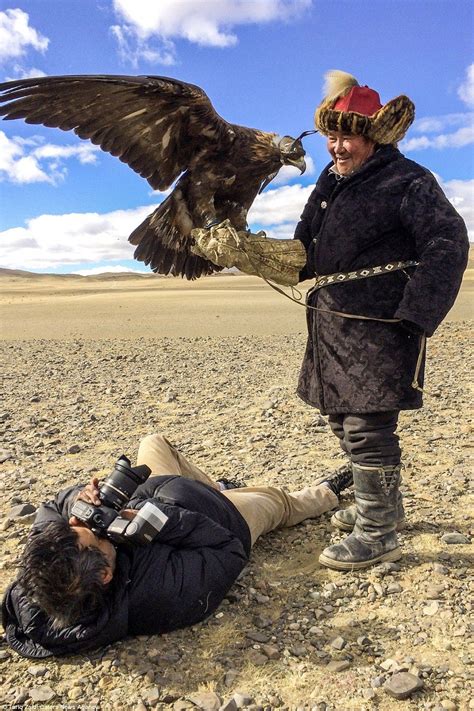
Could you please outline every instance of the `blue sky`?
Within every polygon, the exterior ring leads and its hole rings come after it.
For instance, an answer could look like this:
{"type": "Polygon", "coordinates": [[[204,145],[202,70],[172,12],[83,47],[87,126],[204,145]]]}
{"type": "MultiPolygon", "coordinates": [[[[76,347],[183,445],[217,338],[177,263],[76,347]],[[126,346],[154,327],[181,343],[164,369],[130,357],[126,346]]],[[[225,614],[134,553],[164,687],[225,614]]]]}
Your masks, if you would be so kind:
{"type": "MultiPolygon", "coordinates": [[[[415,102],[417,119],[400,148],[406,155],[434,172],[446,193],[466,220],[474,241],[474,50],[472,36],[474,5],[470,0],[206,0],[0,0],[0,80],[28,76],[70,74],[156,74],[178,78],[201,86],[225,120],[292,136],[312,127],[314,108],[321,101],[324,72],[334,68],[349,72],[379,92],[383,103],[404,92],[415,102]]],[[[0,266],[42,272],[80,272],[144,268],[132,260],[133,248],[127,242],[128,233],[164,198],[126,166],[71,134],[15,121],[0,122],[0,266]]],[[[328,160],[323,136],[305,138],[310,168],[303,177],[286,169],[256,201],[249,216],[253,228],[264,228],[270,236],[291,237],[296,222],[317,175],[328,160]]]]}

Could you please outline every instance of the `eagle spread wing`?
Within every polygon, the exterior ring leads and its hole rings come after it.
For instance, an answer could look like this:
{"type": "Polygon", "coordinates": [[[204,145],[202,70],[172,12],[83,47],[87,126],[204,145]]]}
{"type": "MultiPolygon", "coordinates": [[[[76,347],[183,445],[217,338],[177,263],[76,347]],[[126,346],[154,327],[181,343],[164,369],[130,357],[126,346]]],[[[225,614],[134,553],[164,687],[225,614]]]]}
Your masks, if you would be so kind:
{"type": "MultiPolygon", "coordinates": [[[[130,236],[129,240],[136,245],[135,256],[158,273],[180,275],[191,279],[222,269],[189,251],[192,244],[191,230],[229,217],[238,229],[245,228],[246,214],[263,180],[284,162],[273,134],[228,123],[218,115],[204,91],[197,86],[169,78],[156,76],[97,76],[45,77],[14,80],[0,85],[0,114],[6,119],[23,119],[28,123],[74,131],[80,138],[89,140],[127,164],[155,189],[165,191],[177,180],[171,193],[159,206],[130,236]]],[[[301,162],[304,151],[292,145],[293,158],[301,162]]]]}

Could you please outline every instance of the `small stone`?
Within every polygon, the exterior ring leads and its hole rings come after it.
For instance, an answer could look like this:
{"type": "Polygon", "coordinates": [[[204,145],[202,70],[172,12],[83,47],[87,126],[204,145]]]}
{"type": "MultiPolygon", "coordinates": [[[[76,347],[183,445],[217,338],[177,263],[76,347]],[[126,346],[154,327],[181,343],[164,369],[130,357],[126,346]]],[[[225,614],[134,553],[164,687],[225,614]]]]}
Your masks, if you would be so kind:
{"type": "Polygon", "coordinates": [[[343,637],[339,636],[332,640],[331,645],[334,649],[341,650],[347,645],[346,641],[343,637]]]}
{"type": "Polygon", "coordinates": [[[234,683],[236,679],[239,675],[239,671],[235,669],[229,669],[225,674],[224,678],[224,682],[225,686],[229,687],[233,686],[234,683]]]}
{"type": "Polygon", "coordinates": [[[402,586],[398,583],[397,582],[393,582],[388,585],[387,590],[387,594],[394,594],[402,592],[403,590],[402,586]]]}
{"type": "Polygon", "coordinates": [[[445,591],[445,588],[443,584],[433,584],[435,585],[430,585],[427,589],[426,593],[426,597],[429,599],[436,599],[442,596],[445,591]]]}
{"type": "Polygon", "coordinates": [[[158,687],[154,686],[155,687],[150,687],[145,689],[141,692],[141,696],[146,703],[151,706],[155,706],[160,700],[160,691],[158,687]]]}
{"type": "Polygon", "coordinates": [[[248,655],[249,661],[256,666],[264,666],[268,661],[268,657],[257,650],[251,649],[248,655]]]}
{"type": "Polygon", "coordinates": [[[393,675],[383,686],[384,690],[391,696],[396,699],[401,700],[408,698],[415,692],[423,688],[424,684],[420,678],[408,672],[401,672],[393,675]]]}
{"type": "Polygon", "coordinates": [[[45,675],[47,673],[48,669],[47,667],[38,665],[34,665],[29,667],[28,666],[27,672],[32,676],[37,677],[41,677],[45,675]]]}
{"type": "Polygon", "coordinates": [[[165,395],[163,399],[163,402],[167,403],[169,402],[173,402],[177,400],[177,393],[170,391],[168,391],[165,395]]]}
{"type": "Polygon", "coordinates": [[[380,663],[380,667],[385,671],[398,671],[399,667],[399,663],[394,659],[389,658],[380,663]]]}
{"type": "Polygon", "coordinates": [[[68,448],[67,453],[72,454],[76,454],[80,452],[81,451],[81,447],[79,445],[75,444],[76,445],[72,445],[68,448]]]}
{"type": "Polygon", "coordinates": [[[249,706],[254,703],[254,698],[245,692],[236,692],[232,697],[236,704],[237,708],[243,708],[249,706]]]}
{"type": "Polygon", "coordinates": [[[357,638],[357,644],[362,647],[369,646],[373,643],[371,641],[366,635],[362,635],[357,638]]]}
{"type": "Polygon", "coordinates": [[[434,600],[424,607],[423,608],[423,614],[429,616],[433,616],[437,614],[439,610],[439,603],[435,600],[434,600]]]}
{"type": "Polygon", "coordinates": [[[453,544],[469,544],[470,540],[462,534],[458,532],[453,532],[445,534],[440,538],[442,542],[450,545],[453,544]]]}
{"type": "Polygon", "coordinates": [[[255,642],[260,643],[265,643],[269,641],[271,637],[267,634],[256,630],[252,630],[252,631],[247,632],[246,637],[247,635],[247,638],[255,642]]]}
{"type": "Polygon", "coordinates": [[[346,660],[337,661],[339,660],[333,660],[327,664],[326,669],[328,672],[332,672],[336,673],[344,671],[350,668],[350,662],[346,660]]]}
{"type": "Polygon", "coordinates": [[[378,676],[373,678],[371,682],[371,686],[374,688],[380,688],[383,684],[385,680],[385,676],[378,676]]]}
{"type": "Polygon", "coordinates": [[[7,513],[7,517],[11,519],[16,519],[21,517],[36,512],[36,507],[31,504],[27,503],[22,503],[24,504],[19,504],[11,508],[7,513]]]}
{"type": "Polygon", "coordinates": [[[362,690],[362,694],[363,698],[367,700],[371,700],[375,698],[376,694],[376,693],[373,688],[367,688],[362,690]]]}
{"type": "Polygon", "coordinates": [[[7,461],[13,457],[13,455],[10,451],[3,449],[1,450],[0,451],[0,463],[5,463],[3,462],[7,461]]]}
{"type": "Polygon", "coordinates": [[[441,707],[447,711],[457,711],[457,707],[456,703],[450,700],[446,699],[440,702],[441,707]]]}
{"type": "Polygon", "coordinates": [[[269,658],[267,659],[275,660],[280,658],[280,652],[278,648],[279,647],[273,646],[275,645],[265,644],[267,645],[262,645],[262,652],[269,658]]]}
{"type": "Polygon", "coordinates": [[[213,692],[198,692],[193,694],[188,697],[191,702],[200,709],[204,711],[218,711],[221,705],[221,700],[217,694],[213,692]]]}
{"type": "Polygon", "coordinates": [[[435,563],[433,566],[433,570],[434,572],[439,574],[446,575],[450,572],[449,571],[447,567],[439,563],[435,563]]]}
{"type": "Polygon", "coordinates": [[[47,702],[52,700],[56,695],[54,691],[49,687],[45,686],[41,686],[29,690],[29,698],[34,702],[47,702]]]}
{"type": "Polygon", "coordinates": [[[307,648],[303,645],[295,645],[291,647],[290,651],[292,655],[298,657],[302,657],[307,655],[307,648]]]}
{"type": "Polygon", "coordinates": [[[220,707],[219,711],[237,711],[238,707],[234,699],[232,698],[231,698],[220,707]]]}
{"type": "Polygon", "coordinates": [[[73,701],[76,701],[82,697],[84,693],[83,688],[77,686],[72,688],[68,691],[68,698],[73,701]]]}

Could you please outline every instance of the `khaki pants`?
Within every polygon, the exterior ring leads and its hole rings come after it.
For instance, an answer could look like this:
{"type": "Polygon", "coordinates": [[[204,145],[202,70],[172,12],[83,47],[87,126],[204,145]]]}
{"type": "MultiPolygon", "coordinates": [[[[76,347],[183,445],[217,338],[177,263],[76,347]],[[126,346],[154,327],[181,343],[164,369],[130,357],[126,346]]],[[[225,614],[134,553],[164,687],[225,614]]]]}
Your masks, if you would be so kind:
{"type": "MultiPolygon", "coordinates": [[[[240,488],[222,492],[235,506],[247,523],[251,534],[252,546],[260,536],[278,528],[293,526],[307,518],[314,518],[338,506],[338,498],[328,486],[316,485],[289,494],[278,488],[266,486],[240,488]]],[[[179,475],[205,484],[219,491],[219,485],[213,481],[201,470],[189,461],[162,435],[154,434],[146,437],[140,442],[137,464],[146,464],[151,468],[153,476],[166,474],[179,475]]]]}

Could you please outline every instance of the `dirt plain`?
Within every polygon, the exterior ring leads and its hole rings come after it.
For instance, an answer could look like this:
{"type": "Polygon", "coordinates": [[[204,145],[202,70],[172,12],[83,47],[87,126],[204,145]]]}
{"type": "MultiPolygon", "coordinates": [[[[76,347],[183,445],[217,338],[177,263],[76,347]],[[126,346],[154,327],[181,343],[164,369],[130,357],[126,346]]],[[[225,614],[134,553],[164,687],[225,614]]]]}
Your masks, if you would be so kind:
{"type": "MultiPolygon", "coordinates": [[[[269,536],[256,545],[250,564],[215,615],[193,628],[167,635],[127,639],[91,654],[38,663],[20,657],[3,645],[0,651],[3,708],[43,706],[56,709],[215,709],[232,699],[250,709],[317,709],[321,711],[420,709],[463,711],[471,708],[474,653],[472,649],[472,499],[468,494],[472,470],[472,336],[474,273],[471,264],[456,305],[429,344],[425,408],[401,415],[400,434],[404,451],[404,490],[409,527],[400,535],[404,556],[400,564],[357,573],[337,573],[318,566],[318,552],[341,536],[329,524],[330,515],[269,536]],[[394,700],[382,686],[395,673],[405,669],[422,679],[423,687],[406,700],[394,700]],[[465,542],[448,544],[442,536],[457,532],[465,542]]],[[[211,277],[192,284],[168,278],[127,276],[92,278],[24,275],[5,271],[0,274],[1,365],[5,384],[0,415],[3,438],[0,469],[3,481],[1,543],[2,589],[12,580],[31,517],[9,518],[10,509],[20,503],[38,505],[66,485],[108,473],[120,452],[134,457],[140,437],[161,430],[194,461],[212,476],[236,476],[251,484],[266,483],[296,490],[344,462],[324,418],[296,398],[295,385],[305,343],[305,311],[254,278],[235,275],[211,277]]]]}

